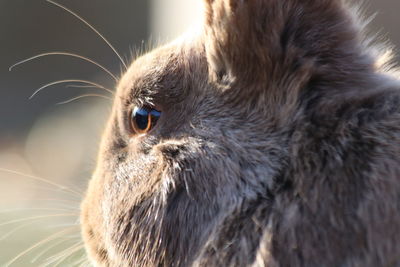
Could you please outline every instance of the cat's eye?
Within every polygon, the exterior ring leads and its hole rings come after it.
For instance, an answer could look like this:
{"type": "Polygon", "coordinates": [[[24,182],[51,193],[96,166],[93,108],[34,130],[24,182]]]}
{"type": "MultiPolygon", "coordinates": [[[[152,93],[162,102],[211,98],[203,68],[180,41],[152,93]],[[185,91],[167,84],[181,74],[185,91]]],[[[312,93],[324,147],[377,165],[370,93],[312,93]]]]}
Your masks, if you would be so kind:
{"type": "Polygon", "coordinates": [[[161,115],[161,112],[153,108],[147,107],[136,107],[132,110],[131,117],[131,126],[134,132],[138,134],[144,134],[151,130],[156,124],[161,115]]]}

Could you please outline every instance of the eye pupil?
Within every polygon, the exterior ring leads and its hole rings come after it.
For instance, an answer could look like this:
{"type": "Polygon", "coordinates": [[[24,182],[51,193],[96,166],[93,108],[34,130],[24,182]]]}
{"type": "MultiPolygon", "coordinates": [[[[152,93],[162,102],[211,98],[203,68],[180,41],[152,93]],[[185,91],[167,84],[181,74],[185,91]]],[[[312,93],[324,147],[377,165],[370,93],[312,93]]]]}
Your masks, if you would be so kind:
{"type": "Polygon", "coordinates": [[[137,109],[136,112],[134,110],[134,114],[133,114],[135,122],[137,126],[140,130],[146,130],[147,126],[148,128],[149,120],[149,113],[147,110],[143,109],[137,109]]]}
{"type": "Polygon", "coordinates": [[[131,121],[132,126],[133,130],[137,133],[142,134],[147,132],[152,129],[161,115],[161,112],[151,108],[137,108],[137,107],[132,110],[131,121]]]}

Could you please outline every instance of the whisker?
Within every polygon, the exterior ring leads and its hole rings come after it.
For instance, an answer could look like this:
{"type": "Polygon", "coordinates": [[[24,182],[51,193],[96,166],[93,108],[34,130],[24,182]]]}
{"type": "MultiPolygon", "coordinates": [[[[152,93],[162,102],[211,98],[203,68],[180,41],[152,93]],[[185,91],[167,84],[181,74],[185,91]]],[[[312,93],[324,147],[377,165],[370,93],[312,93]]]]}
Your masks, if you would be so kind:
{"type": "Polygon", "coordinates": [[[0,168],[0,172],[7,172],[5,173],[15,174],[23,177],[28,178],[48,184],[56,187],[64,191],[67,191],[79,197],[80,198],[82,197],[82,193],[79,192],[71,189],[65,186],[59,184],[40,177],[35,176],[16,171],[11,170],[4,168],[0,168]]]}
{"type": "Polygon", "coordinates": [[[73,102],[73,101],[88,97],[98,97],[103,98],[108,100],[112,100],[111,98],[103,95],[97,94],[85,94],[78,96],[65,101],[59,102],[55,105],[61,105],[73,102]]]}
{"type": "MultiPolygon", "coordinates": [[[[65,223],[54,225],[50,225],[45,228],[50,229],[52,229],[62,227],[73,227],[71,226],[78,228],[80,227],[80,223],[74,222],[69,222],[67,223],[63,222],[65,223]]],[[[79,230],[78,232],[80,232],[79,230]]]]}
{"type": "Polygon", "coordinates": [[[37,262],[39,259],[49,251],[54,248],[76,237],[72,236],[67,236],[62,239],[55,242],[48,247],[42,250],[37,254],[36,255],[31,261],[33,263],[37,262]]]}
{"type": "MultiPolygon", "coordinates": [[[[49,198],[36,198],[35,196],[35,201],[40,201],[51,202],[51,204],[58,204],[62,206],[48,206],[50,207],[59,208],[63,208],[73,210],[79,210],[79,206],[81,201],[79,197],[79,200],[73,199],[69,199],[49,198]]],[[[30,201],[33,199],[31,198],[19,198],[19,200],[26,201],[30,201]]]]}
{"type": "MultiPolygon", "coordinates": [[[[30,221],[32,222],[25,223],[13,228],[12,230],[8,232],[4,235],[1,238],[0,236],[0,241],[4,241],[5,240],[10,236],[16,232],[24,228],[36,223],[36,221],[30,221]]],[[[76,226],[75,222],[74,224],[64,224],[52,226],[51,228],[68,227],[72,226],[76,226]]]]}
{"type": "Polygon", "coordinates": [[[0,214],[10,213],[14,212],[27,211],[73,211],[77,209],[73,209],[55,208],[15,208],[17,209],[1,210],[0,209],[0,214]]]}
{"type": "Polygon", "coordinates": [[[87,57],[82,56],[74,53],[59,51],[55,51],[57,52],[49,52],[36,55],[20,61],[16,63],[9,67],[9,71],[10,71],[17,66],[42,57],[55,55],[68,56],[78,58],[91,63],[95,65],[107,73],[116,81],[118,81],[117,77],[113,74],[106,68],[102,65],[95,61],[87,57]]]}
{"type": "MultiPolygon", "coordinates": [[[[77,200],[77,196],[73,195],[68,191],[64,191],[58,188],[50,187],[50,185],[32,184],[34,185],[25,186],[26,189],[29,189],[33,191],[36,190],[40,190],[40,192],[57,193],[57,196],[61,197],[61,196],[65,195],[65,197],[73,197],[74,201],[76,198],[76,203],[77,202],[81,200],[81,198],[80,196],[77,200]]],[[[75,190],[73,186],[69,186],[69,189],[79,192],[83,195],[83,190],[81,193],[80,189],[75,190]]]]}
{"type": "Polygon", "coordinates": [[[65,87],[70,88],[96,88],[95,86],[91,85],[83,85],[69,84],[70,85],[66,85],[65,87]]]}
{"type": "Polygon", "coordinates": [[[82,257],[75,261],[70,265],[75,266],[83,266],[81,265],[87,263],[87,260],[85,255],[82,256],[82,257]]]}
{"type": "Polygon", "coordinates": [[[101,85],[91,81],[76,79],[67,79],[63,80],[60,80],[49,83],[37,89],[29,98],[30,99],[31,99],[37,94],[41,91],[46,88],[54,85],[66,83],[75,82],[93,85],[94,86],[100,89],[103,89],[113,95],[114,95],[114,92],[112,90],[101,85]]]}
{"type": "Polygon", "coordinates": [[[92,266],[89,260],[88,259],[84,259],[82,263],[83,264],[81,264],[77,267],[85,267],[92,266]]]}
{"type": "Polygon", "coordinates": [[[25,223],[21,225],[14,228],[10,231],[1,237],[0,236],[0,241],[4,241],[5,240],[10,236],[19,230],[29,226],[35,223],[35,221],[31,222],[25,223]]]}
{"type": "Polygon", "coordinates": [[[78,251],[84,248],[84,245],[82,241],[81,241],[60,252],[49,258],[43,266],[47,266],[50,264],[54,264],[53,267],[55,267],[62,263],[62,262],[75,253],[80,252],[78,251]]]}
{"type": "Polygon", "coordinates": [[[118,52],[110,42],[97,30],[88,22],[80,16],[71,10],[64,6],[58,3],[51,0],[45,0],[48,2],[64,10],[74,16],[82,22],[97,34],[113,51],[117,56],[125,68],[126,69],[127,69],[127,65],[118,52]]]}
{"type": "MultiPolygon", "coordinates": [[[[75,260],[75,261],[71,263],[71,266],[83,266],[81,265],[88,262],[88,259],[86,253],[84,253],[79,257],[75,260]]],[[[85,252],[84,249],[83,251],[85,252]]]]}
{"type": "Polygon", "coordinates": [[[79,216],[79,213],[67,213],[63,214],[59,214],[43,215],[30,217],[26,218],[11,220],[0,224],[0,227],[3,226],[21,222],[23,222],[31,220],[33,221],[38,220],[55,217],[66,217],[79,216]]]}
{"type": "Polygon", "coordinates": [[[72,228],[65,229],[55,233],[44,239],[43,239],[30,247],[26,249],[20,253],[15,257],[5,264],[4,267],[8,267],[10,266],[23,256],[25,255],[36,248],[53,240],[64,234],[69,232],[74,229],[71,227],[72,228]]]}
{"type": "MultiPolygon", "coordinates": [[[[83,262],[79,265],[77,266],[80,267],[85,267],[92,266],[89,260],[85,258],[84,257],[81,261],[83,262]]],[[[77,264],[80,262],[75,263],[77,264]]]]}

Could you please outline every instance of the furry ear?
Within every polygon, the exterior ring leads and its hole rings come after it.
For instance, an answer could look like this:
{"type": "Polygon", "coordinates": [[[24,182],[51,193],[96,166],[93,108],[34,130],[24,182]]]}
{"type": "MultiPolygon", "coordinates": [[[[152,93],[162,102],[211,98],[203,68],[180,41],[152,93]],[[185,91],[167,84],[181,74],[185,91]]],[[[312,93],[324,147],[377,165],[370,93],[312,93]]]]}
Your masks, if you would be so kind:
{"type": "MultiPolygon", "coordinates": [[[[263,25],[258,25],[261,21],[257,23],[255,11],[259,12],[255,5],[266,5],[257,1],[221,0],[205,0],[206,14],[206,51],[212,78],[221,81],[226,81],[238,78],[236,74],[240,73],[245,77],[249,74],[253,73],[254,66],[261,65],[264,60],[259,41],[260,37],[269,33],[264,32],[263,25]]],[[[278,31],[283,25],[272,25],[268,28],[274,31],[278,31]]]]}
{"type": "Polygon", "coordinates": [[[236,81],[247,84],[263,81],[283,78],[276,76],[284,70],[298,68],[305,64],[309,66],[317,62],[328,62],[335,57],[340,57],[348,47],[353,47],[357,35],[350,16],[344,10],[341,0],[204,0],[206,9],[206,36],[205,44],[211,77],[221,83],[236,81]],[[354,42],[350,45],[345,45],[346,42],[354,42]]]}

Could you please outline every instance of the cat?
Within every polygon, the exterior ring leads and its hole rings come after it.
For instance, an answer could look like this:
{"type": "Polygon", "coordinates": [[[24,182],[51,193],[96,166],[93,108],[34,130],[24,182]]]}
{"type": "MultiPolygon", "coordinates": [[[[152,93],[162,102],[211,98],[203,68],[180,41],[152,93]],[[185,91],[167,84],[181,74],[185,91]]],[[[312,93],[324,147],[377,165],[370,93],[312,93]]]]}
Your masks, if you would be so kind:
{"type": "Polygon", "coordinates": [[[205,14],[203,29],[199,34],[184,37],[154,50],[135,60],[119,82],[111,114],[103,136],[97,165],[82,205],[82,233],[89,256],[96,266],[396,266],[400,266],[400,104],[399,82],[378,50],[368,44],[364,35],[362,25],[348,3],[338,0],[204,0],[205,14]]]}

